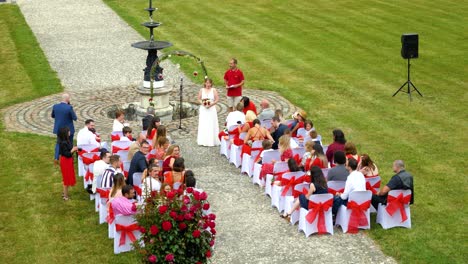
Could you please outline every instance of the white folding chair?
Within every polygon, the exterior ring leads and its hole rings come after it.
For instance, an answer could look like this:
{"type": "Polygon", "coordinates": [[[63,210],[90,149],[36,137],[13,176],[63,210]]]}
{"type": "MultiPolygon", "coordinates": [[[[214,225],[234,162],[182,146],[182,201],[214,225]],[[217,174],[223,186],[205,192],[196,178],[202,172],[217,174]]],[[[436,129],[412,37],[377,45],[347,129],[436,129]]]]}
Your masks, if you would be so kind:
{"type": "Polygon", "coordinates": [[[260,121],[262,127],[266,128],[268,131],[272,126],[271,122],[272,120],[270,119],[264,119],[260,121]]]}
{"type": "Polygon", "coordinates": [[[128,177],[129,168],[130,168],[131,161],[130,161],[126,160],[128,161],[123,162],[123,172],[126,178],[127,177],[128,177]]]}
{"type": "Polygon", "coordinates": [[[305,182],[306,178],[303,176],[306,176],[305,172],[301,171],[297,171],[299,172],[288,172],[284,174],[282,178],[284,183],[288,182],[287,185],[283,185],[281,189],[280,197],[279,202],[279,211],[289,211],[292,207],[294,202],[294,198],[295,198],[293,195],[294,189],[297,184],[301,184],[305,182]]]}
{"type": "Polygon", "coordinates": [[[328,233],[333,235],[332,205],[333,205],[333,194],[317,194],[309,196],[309,201],[317,205],[316,206],[307,210],[303,208],[300,209],[299,223],[298,227],[298,231],[303,231],[307,237],[314,233],[328,233]],[[321,225],[323,222],[324,226],[321,225]]]}
{"type": "Polygon", "coordinates": [[[128,152],[130,151],[126,150],[119,150],[116,154],[120,156],[122,162],[124,162],[128,161],[128,152]]]}
{"type": "Polygon", "coordinates": [[[100,153],[98,152],[86,152],[88,153],[83,153],[81,157],[80,155],[79,157],[81,161],[83,170],[84,170],[83,181],[84,185],[84,189],[86,189],[88,184],[92,184],[93,172],[93,163],[97,160],[99,160],[100,153]]]}
{"type": "MultiPolygon", "coordinates": [[[[99,192],[96,192],[95,195],[95,212],[99,212],[100,204],[100,196],[99,192]]],[[[102,176],[103,175],[98,175],[96,180],[97,186],[101,186],[102,176]]]]}
{"type": "Polygon", "coordinates": [[[235,131],[233,130],[237,129],[237,125],[233,125],[228,128],[228,139],[221,138],[220,143],[220,154],[223,155],[229,160],[229,154],[230,154],[229,150],[230,144],[230,140],[234,138],[234,134],[230,131],[235,131]],[[229,133],[230,132],[232,133],[229,133]]]}
{"type": "Polygon", "coordinates": [[[140,239],[141,235],[139,228],[134,216],[130,216],[116,215],[114,220],[115,224],[114,250],[114,254],[118,254],[122,252],[127,252],[133,249],[132,243],[136,240],[140,239]]]}
{"type": "Polygon", "coordinates": [[[265,186],[265,179],[260,179],[260,174],[262,166],[262,164],[256,163],[254,163],[253,168],[253,173],[252,182],[253,184],[257,184],[262,187],[265,186]]]}
{"type": "Polygon", "coordinates": [[[297,133],[297,137],[301,137],[305,138],[307,135],[307,130],[304,129],[306,128],[298,128],[296,135],[297,133]]]}
{"type": "Polygon", "coordinates": [[[345,187],[346,181],[331,181],[327,182],[327,184],[329,193],[333,194],[334,195],[338,192],[343,192],[345,187]]]}
{"type": "Polygon", "coordinates": [[[262,149],[262,141],[258,140],[253,142],[251,148],[251,154],[244,153],[242,159],[241,173],[247,173],[248,176],[252,176],[254,163],[256,158],[262,149]]]}
{"type": "MultiPolygon", "coordinates": [[[[241,165],[242,159],[241,161],[241,156],[242,146],[244,145],[236,146],[235,144],[231,144],[231,147],[229,157],[229,162],[234,164],[236,168],[240,167],[241,165]]],[[[244,132],[240,134],[239,137],[242,140],[244,140],[248,133],[244,132]]]]}
{"type": "Polygon", "coordinates": [[[99,224],[107,223],[106,222],[106,218],[108,214],[107,207],[107,203],[109,199],[109,193],[111,188],[97,188],[97,192],[99,193],[99,224]],[[103,196],[104,192],[107,195],[103,196]]]}
{"type": "MultiPolygon", "coordinates": [[[[118,140],[120,141],[113,141],[111,145],[112,151],[113,154],[117,154],[118,152],[122,150],[127,151],[127,157],[128,155],[129,146],[133,143],[130,141],[124,141],[118,140]]],[[[123,158],[122,156],[121,158],[123,158]]]]}
{"type": "Polygon", "coordinates": [[[323,174],[326,180],[327,178],[328,180],[328,176],[329,168],[325,168],[321,169],[323,174]]]}
{"type": "Polygon", "coordinates": [[[370,205],[372,194],[370,191],[354,191],[349,194],[348,201],[347,205],[341,205],[337,212],[335,224],[337,226],[341,226],[343,233],[348,233],[346,232],[354,233],[358,232],[358,229],[370,229],[370,205]]]}
{"type": "Polygon", "coordinates": [[[294,120],[292,119],[288,120],[285,120],[284,123],[286,125],[291,129],[293,128],[291,126],[294,122],[294,120]]]}
{"type": "Polygon", "coordinates": [[[133,184],[136,194],[137,192],[138,201],[141,201],[142,195],[142,173],[138,173],[136,172],[132,174],[133,184]]]}
{"type": "MultiPolygon", "coordinates": [[[[293,194],[296,193],[298,194],[293,196],[298,199],[298,198],[301,193],[303,194],[307,194],[308,193],[310,188],[310,184],[308,183],[300,183],[302,184],[297,184],[294,188],[293,194]]],[[[290,222],[293,226],[294,225],[299,221],[300,209],[299,207],[298,209],[292,212],[290,218],[290,222]]]]}
{"type": "Polygon", "coordinates": [[[287,162],[277,161],[279,162],[275,162],[273,170],[273,174],[267,174],[266,177],[265,190],[265,194],[269,195],[272,199],[271,204],[274,208],[275,207],[279,209],[279,204],[280,186],[274,185],[272,185],[273,183],[274,176],[277,176],[278,174],[282,174],[289,171],[289,168],[287,162]]]}
{"type": "Polygon", "coordinates": [[[376,221],[381,225],[383,229],[387,229],[395,227],[400,227],[411,228],[411,218],[409,204],[412,196],[411,190],[392,190],[388,193],[387,200],[387,205],[379,204],[377,212],[377,217],[376,221]]]}
{"type": "Polygon", "coordinates": [[[121,131],[114,131],[112,132],[111,133],[111,142],[115,141],[119,141],[122,136],[123,138],[123,132],[121,131]]]}
{"type": "MultiPolygon", "coordinates": [[[[263,152],[262,164],[270,163],[274,160],[279,161],[281,156],[278,150],[269,150],[263,152]]],[[[260,179],[260,175],[262,167],[262,166],[263,165],[255,163],[254,166],[253,178],[252,180],[254,184],[258,184],[260,186],[266,186],[265,183],[265,179],[260,179]]]]}
{"type": "MultiPolygon", "coordinates": [[[[380,176],[374,176],[376,177],[371,177],[365,178],[366,182],[366,190],[368,190],[372,192],[372,194],[376,194],[379,192],[381,183],[381,179],[380,176]]],[[[370,213],[374,213],[376,212],[376,208],[375,208],[371,205],[370,213]]]]}
{"type": "MultiPolygon", "coordinates": [[[[92,144],[82,144],[77,146],[78,148],[83,150],[86,153],[94,152],[98,152],[99,148],[99,146],[92,144]]],[[[86,172],[82,159],[82,158],[79,154],[78,159],[78,176],[84,176],[86,172]]]]}
{"type": "Polygon", "coordinates": [[[305,148],[303,147],[297,147],[299,148],[294,148],[292,149],[293,155],[293,156],[298,155],[299,155],[299,156],[302,160],[302,156],[303,157],[305,152],[305,148]]]}

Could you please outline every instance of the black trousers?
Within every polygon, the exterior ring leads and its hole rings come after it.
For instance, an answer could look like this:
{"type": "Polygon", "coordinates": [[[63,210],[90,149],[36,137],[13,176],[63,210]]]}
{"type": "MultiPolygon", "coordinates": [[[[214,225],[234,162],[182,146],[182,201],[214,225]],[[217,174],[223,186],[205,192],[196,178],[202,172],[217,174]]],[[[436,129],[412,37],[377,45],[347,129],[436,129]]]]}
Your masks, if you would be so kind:
{"type": "Polygon", "coordinates": [[[379,203],[386,204],[387,200],[387,195],[383,196],[379,196],[374,194],[373,196],[372,194],[372,196],[371,202],[373,206],[377,211],[378,209],[378,205],[379,203]]]}

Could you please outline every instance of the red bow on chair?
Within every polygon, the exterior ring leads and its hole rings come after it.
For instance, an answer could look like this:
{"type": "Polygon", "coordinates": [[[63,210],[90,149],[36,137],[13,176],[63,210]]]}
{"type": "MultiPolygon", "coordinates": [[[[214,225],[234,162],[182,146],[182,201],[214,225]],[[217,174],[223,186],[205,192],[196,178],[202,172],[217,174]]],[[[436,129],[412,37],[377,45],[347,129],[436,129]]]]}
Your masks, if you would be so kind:
{"type": "Polygon", "coordinates": [[[114,215],[112,206],[107,207],[109,208],[108,211],[108,216],[106,218],[106,222],[107,220],[108,224],[113,224],[111,223],[115,220],[115,216],[114,215]]]}
{"type": "Polygon", "coordinates": [[[309,201],[309,210],[306,216],[306,220],[310,223],[312,223],[318,216],[317,226],[319,235],[320,234],[326,233],[325,216],[325,212],[329,210],[332,207],[333,203],[333,199],[329,199],[324,202],[320,202],[316,203],[311,201],[309,201]]]}
{"type": "Polygon", "coordinates": [[[401,214],[402,222],[406,221],[408,218],[405,209],[405,205],[410,203],[411,198],[411,194],[407,195],[408,196],[403,196],[403,193],[400,193],[397,197],[388,195],[387,202],[386,211],[392,216],[399,208],[401,214]]]}
{"type": "Polygon", "coordinates": [[[301,156],[300,158],[299,154],[295,154],[293,157],[293,158],[296,162],[299,166],[301,163],[301,156]]]}
{"type": "Polygon", "coordinates": [[[281,196],[286,196],[286,195],[289,190],[290,189],[294,189],[294,188],[296,185],[304,182],[304,176],[302,176],[296,179],[294,176],[289,179],[281,179],[281,185],[284,186],[281,196]]]}
{"type": "Polygon", "coordinates": [[[359,204],[354,201],[350,201],[347,205],[347,209],[352,210],[351,213],[349,221],[348,230],[349,233],[357,233],[358,231],[358,227],[361,226],[367,226],[368,222],[367,217],[365,213],[370,207],[370,200],[360,204],[359,204]]]}
{"type": "Polygon", "coordinates": [[[95,148],[89,151],[84,150],[78,151],[78,155],[83,158],[83,154],[93,152],[98,152],[99,150],[99,148],[95,148]]]}
{"type": "Polygon", "coordinates": [[[99,193],[100,197],[103,198],[109,198],[110,190],[111,189],[106,190],[104,189],[98,188],[97,187],[96,192],[99,193]]]}
{"type": "Polygon", "coordinates": [[[94,178],[94,174],[91,172],[90,172],[89,168],[88,168],[85,175],[85,179],[86,181],[93,180],[94,178]]]}
{"type": "Polygon", "coordinates": [[[129,150],[129,147],[123,148],[118,147],[116,146],[112,146],[112,153],[116,153],[121,150],[125,150],[123,151],[129,150]]]}
{"type": "Polygon", "coordinates": [[[120,136],[117,134],[115,135],[111,135],[111,141],[119,141],[120,140],[120,136]]]}
{"type": "Polygon", "coordinates": [[[135,185],[133,186],[136,193],[140,196],[142,195],[142,190],[139,186],[135,185]]]}
{"type": "Polygon", "coordinates": [[[329,193],[333,194],[331,195],[336,195],[337,192],[341,192],[340,193],[344,192],[344,188],[338,189],[339,190],[332,189],[329,187],[328,189],[329,193]]]}
{"type": "Polygon", "coordinates": [[[302,191],[293,190],[293,197],[296,198],[301,194],[302,194],[306,195],[308,192],[307,188],[303,188],[302,191]]]}
{"type": "Polygon", "coordinates": [[[120,231],[121,232],[119,246],[121,246],[125,244],[126,240],[126,236],[128,236],[131,242],[137,241],[136,240],[136,238],[133,232],[139,230],[139,227],[137,223],[131,225],[125,226],[118,224],[115,225],[116,229],[116,231],[120,231]]]}
{"type": "Polygon", "coordinates": [[[289,170],[285,170],[285,171],[278,172],[273,174],[273,175],[275,179],[275,180],[280,181],[282,180],[282,175],[285,173],[289,172],[289,170]]]}
{"type": "Polygon", "coordinates": [[[81,155],[82,160],[85,165],[89,165],[95,162],[96,161],[100,160],[100,157],[98,155],[94,154],[91,158],[84,156],[86,155],[81,155]]]}
{"type": "Polygon", "coordinates": [[[377,191],[375,189],[380,187],[381,181],[376,182],[374,185],[371,185],[370,182],[367,181],[366,184],[366,190],[368,190],[372,192],[372,194],[377,194],[377,191]]]}

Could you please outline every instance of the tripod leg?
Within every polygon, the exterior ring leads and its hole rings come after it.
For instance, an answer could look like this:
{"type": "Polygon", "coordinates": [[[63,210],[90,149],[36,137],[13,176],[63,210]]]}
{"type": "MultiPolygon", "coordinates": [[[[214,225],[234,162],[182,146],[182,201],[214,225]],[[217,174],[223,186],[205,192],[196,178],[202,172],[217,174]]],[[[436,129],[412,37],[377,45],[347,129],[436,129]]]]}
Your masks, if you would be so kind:
{"type": "Polygon", "coordinates": [[[392,97],[393,97],[404,88],[405,84],[406,86],[408,82],[404,82],[406,83],[402,84],[400,88],[394,93],[392,97]]]}
{"type": "Polygon", "coordinates": [[[413,83],[410,81],[409,83],[420,96],[423,96],[413,83]]]}

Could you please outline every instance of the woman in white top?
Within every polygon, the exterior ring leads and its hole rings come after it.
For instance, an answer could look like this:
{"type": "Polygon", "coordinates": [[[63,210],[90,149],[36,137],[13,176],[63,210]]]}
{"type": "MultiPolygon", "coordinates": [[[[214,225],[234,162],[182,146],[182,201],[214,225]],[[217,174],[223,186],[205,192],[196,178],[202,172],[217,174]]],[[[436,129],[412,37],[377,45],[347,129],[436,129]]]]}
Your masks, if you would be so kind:
{"type": "Polygon", "coordinates": [[[142,180],[142,188],[141,186],[142,194],[142,198],[145,199],[150,195],[152,191],[160,191],[161,186],[161,182],[159,181],[159,177],[160,167],[156,164],[151,164],[147,170],[143,173],[142,180]]]}
{"type": "Polygon", "coordinates": [[[117,112],[116,110],[115,117],[116,117],[113,122],[113,127],[112,132],[113,132],[117,131],[122,132],[124,125],[124,118],[125,116],[123,111],[122,110],[118,110],[117,112]]]}
{"type": "Polygon", "coordinates": [[[199,120],[198,129],[197,144],[204,146],[217,146],[221,144],[218,137],[219,131],[219,127],[218,120],[217,111],[215,106],[219,100],[218,94],[215,88],[212,88],[213,83],[211,79],[206,79],[205,81],[204,88],[200,89],[198,96],[198,99],[201,104],[199,110],[199,120]]]}

